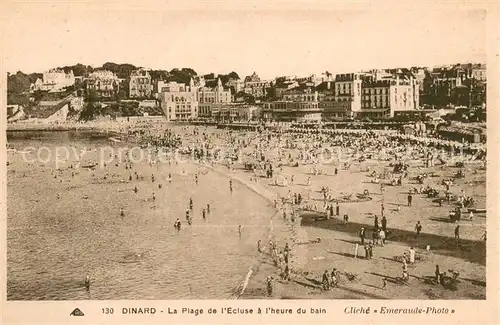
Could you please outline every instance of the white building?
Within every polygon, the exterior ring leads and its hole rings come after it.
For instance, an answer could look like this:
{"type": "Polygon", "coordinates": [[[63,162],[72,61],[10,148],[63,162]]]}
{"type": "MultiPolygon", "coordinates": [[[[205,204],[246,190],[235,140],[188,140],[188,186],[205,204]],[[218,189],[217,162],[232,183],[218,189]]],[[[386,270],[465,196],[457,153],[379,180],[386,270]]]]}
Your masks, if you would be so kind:
{"type": "Polygon", "coordinates": [[[60,69],[53,69],[43,73],[43,80],[37,79],[35,83],[30,86],[31,90],[57,91],[59,91],[66,87],[73,86],[75,83],[75,77],[72,70],[68,73],[67,73],[60,69]]]}

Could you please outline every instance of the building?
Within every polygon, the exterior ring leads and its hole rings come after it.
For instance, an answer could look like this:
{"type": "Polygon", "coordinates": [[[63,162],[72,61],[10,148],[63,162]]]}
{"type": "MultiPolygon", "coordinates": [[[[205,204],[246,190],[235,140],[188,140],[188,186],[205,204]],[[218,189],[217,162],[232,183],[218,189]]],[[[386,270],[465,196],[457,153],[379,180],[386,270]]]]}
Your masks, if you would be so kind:
{"type": "Polygon", "coordinates": [[[263,105],[262,114],[263,118],[270,120],[275,120],[293,122],[319,122],[322,118],[322,114],[319,105],[319,95],[317,91],[314,91],[310,88],[302,90],[291,90],[284,92],[282,100],[270,102],[265,102],[263,105]]]}
{"type": "Polygon", "coordinates": [[[395,112],[408,111],[413,111],[419,109],[419,92],[418,83],[414,78],[400,79],[397,76],[395,79],[383,80],[368,80],[362,83],[362,103],[361,110],[358,114],[358,116],[377,118],[394,117],[395,112]]]}
{"type": "Polygon", "coordinates": [[[188,86],[174,82],[167,83],[162,81],[158,82],[159,96],[162,109],[167,117],[167,120],[185,120],[197,118],[212,118],[215,108],[230,104],[232,99],[230,90],[225,90],[219,78],[217,81],[217,86],[212,89],[204,86],[204,82],[199,82],[197,86],[192,78],[188,86]]]}
{"type": "Polygon", "coordinates": [[[53,69],[43,73],[43,80],[38,79],[32,84],[30,88],[33,92],[35,90],[52,91],[59,91],[66,87],[73,86],[75,83],[75,77],[72,70],[67,73],[60,69],[53,69]]]}
{"type": "MultiPolygon", "coordinates": [[[[200,87],[196,90],[198,90],[198,96],[200,104],[211,103],[231,103],[231,90],[224,90],[220,79],[217,79],[217,86],[213,89],[205,87],[200,87]]],[[[194,87],[193,83],[190,86],[194,87]]],[[[193,82],[191,79],[191,84],[193,82]]]]}
{"type": "Polygon", "coordinates": [[[129,98],[149,98],[153,93],[153,86],[152,82],[151,77],[148,71],[144,69],[139,69],[132,72],[130,77],[129,86],[129,98]]]}
{"type": "Polygon", "coordinates": [[[117,94],[120,88],[120,79],[113,72],[106,70],[99,70],[91,73],[86,81],[86,85],[87,89],[91,89],[95,90],[100,97],[111,97],[117,94]]]}
{"type": "Polygon", "coordinates": [[[251,76],[247,76],[244,81],[244,87],[243,91],[248,94],[252,95],[255,98],[260,98],[265,97],[267,93],[267,89],[271,86],[271,82],[269,81],[261,80],[259,76],[258,76],[255,71],[251,76]]]}
{"type": "Polygon", "coordinates": [[[171,82],[161,86],[161,91],[159,94],[159,98],[161,103],[161,107],[166,117],[167,121],[188,120],[198,117],[198,105],[199,103],[197,94],[197,90],[190,86],[186,86],[185,84],[179,84],[175,82],[171,82]]]}
{"type": "Polygon", "coordinates": [[[227,88],[234,89],[234,93],[237,93],[244,90],[245,86],[244,81],[237,79],[230,79],[225,85],[227,88]]]}
{"type": "Polygon", "coordinates": [[[347,116],[352,117],[358,114],[361,110],[361,93],[362,81],[365,74],[357,73],[351,73],[347,74],[337,74],[335,78],[334,95],[335,93],[335,101],[344,103],[338,105],[338,107],[344,107],[347,109],[346,114],[347,116]]]}

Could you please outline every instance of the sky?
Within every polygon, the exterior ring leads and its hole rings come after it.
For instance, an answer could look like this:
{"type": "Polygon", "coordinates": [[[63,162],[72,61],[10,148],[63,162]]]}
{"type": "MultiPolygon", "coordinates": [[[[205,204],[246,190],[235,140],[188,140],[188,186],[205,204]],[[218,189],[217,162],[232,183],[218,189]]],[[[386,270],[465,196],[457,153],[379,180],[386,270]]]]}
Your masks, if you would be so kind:
{"type": "Polygon", "coordinates": [[[200,73],[225,73],[236,71],[241,78],[255,71],[264,79],[284,75],[305,76],[326,71],[334,73],[354,72],[364,69],[438,65],[471,62],[486,62],[486,10],[448,5],[433,8],[426,4],[417,7],[360,5],[312,6],[299,1],[301,5],[287,7],[285,1],[273,6],[246,5],[236,6],[233,1],[221,2],[145,2],[78,1],[70,6],[67,2],[11,2],[4,6],[2,21],[3,39],[3,65],[5,71],[42,72],[51,68],[79,63],[98,66],[106,62],[127,63],[154,69],[167,69],[189,67],[200,73]]]}

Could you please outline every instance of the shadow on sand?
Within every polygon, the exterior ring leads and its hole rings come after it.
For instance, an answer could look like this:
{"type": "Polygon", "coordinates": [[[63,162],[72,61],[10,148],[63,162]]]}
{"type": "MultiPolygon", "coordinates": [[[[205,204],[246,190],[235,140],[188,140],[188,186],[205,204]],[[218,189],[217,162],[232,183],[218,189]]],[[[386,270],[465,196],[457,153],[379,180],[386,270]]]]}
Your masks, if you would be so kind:
{"type": "MultiPolygon", "coordinates": [[[[460,258],[468,261],[474,263],[485,265],[486,261],[486,246],[484,241],[478,241],[461,239],[458,243],[454,238],[428,233],[421,233],[417,238],[413,231],[397,229],[391,229],[389,226],[390,232],[390,236],[387,242],[399,242],[411,246],[425,249],[426,245],[430,245],[433,251],[439,254],[460,258]]],[[[307,227],[315,227],[325,229],[329,229],[350,234],[357,237],[359,231],[363,226],[367,231],[366,238],[371,238],[371,229],[374,227],[370,224],[348,222],[347,226],[341,221],[337,219],[330,219],[328,220],[320,221],[309,224],[301,222],[301,225],[307,227]]]]}

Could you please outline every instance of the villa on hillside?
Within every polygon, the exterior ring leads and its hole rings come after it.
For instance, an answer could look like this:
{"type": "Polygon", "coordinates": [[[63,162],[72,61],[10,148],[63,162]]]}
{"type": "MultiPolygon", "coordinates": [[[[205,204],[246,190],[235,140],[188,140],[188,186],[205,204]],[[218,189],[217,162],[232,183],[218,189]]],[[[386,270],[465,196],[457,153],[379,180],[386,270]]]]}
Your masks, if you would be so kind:
{"type": "Polygon", "coordinates": [[[72,70],[67,73],[60,69],[53,69],[43,73],[43,80],[38,78],[35,82],[30,85],[30,91],[42,90],[45,91],[60,91],[66,87],[73,86],[75,83],[75,77],[72,70]]]}

